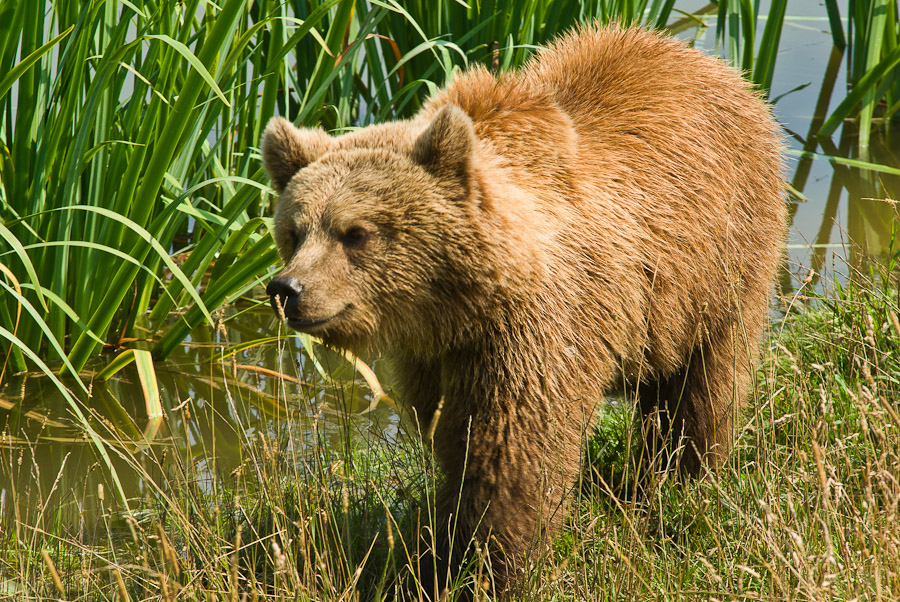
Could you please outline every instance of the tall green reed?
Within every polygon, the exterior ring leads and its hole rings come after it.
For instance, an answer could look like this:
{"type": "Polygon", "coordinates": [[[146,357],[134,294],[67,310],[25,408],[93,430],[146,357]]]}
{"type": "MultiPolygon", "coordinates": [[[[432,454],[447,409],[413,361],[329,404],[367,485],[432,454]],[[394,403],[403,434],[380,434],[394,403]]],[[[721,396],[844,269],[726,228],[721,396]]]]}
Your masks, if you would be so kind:
{"type": "Polygon", "coordinates": [[[897,0],[851,0],[847,6],[847,26],[845,31],[841,17],[840,7],[836,0],[826,0],[826,7],[829,17],[835,47],[846,53],[849,93],[817,131],[819,136],[830,136],[844,120],[856,117],[859,122],[859,147],[863,156],[868,148],[876,113],[880,113],[882,123],[888,123],[897,116],[900,105],[900,71],[897,67],[900,63],[900,23],[897,0]]]}
{"type": "MultiPolygon", "coordinates": [[[[614,21],[624,25],[639,24],[660,29],[666,26],[676,0],[589,0],[581,2],[562,2],[550,0],[492,0],[466,3],[458,0],[443,0],[431,1],[413,0],[402,3],[403,10],[389,11],[382,30],[390,41],[381,39],[374,42],[382,46],[377,52],[384,55],[390,52],[391,45],[412,49],[398,66],[402,71],[405,88],[398,90],[394,106],[387,105],[382,97],[371,112],[377,120],[400,114],[407,114],[417,107],[422,98],[422,86],[428,91],[434,90],[435,77],[479,62],[496,72],[519,66],[529,57],[535,48],[577,24],[594,21],[605,23],[614,21]],[[421,43],[423,39],[429,40],[427,47],[421,43]]],[[[369,52],[366,56],[379,56],[369,52]]],[[[382,2],[371,2],[375,6],[382,2]]]]}
{"type": "Polygon", "coordinates": [[[3,115],[0,127],[0,262],[5,266],[0,314],[4,370],[22,370],[34,365],[33,357],[63,360],[64,370],[77,373],[102,345],[118,346],[135,335],[135,324],[148,313],[156,328],[175,310],[191,307],[154,347],[156,357],[165,357],[199,320],[211,320],[210,311],[252,287],[272,266],[277,258],[260,214],[268,189],[253,150],[266,121],[278,112],[310,125],[327,119],[337,128],[354,123],[359,88],[391,79],[387,71],[363,70],[359,52],[388,9],[377,6],[358,16],[351,0],[312,0],[291,5],[269,1],[226,0],[218,6],[199,0],[175,3],[54,0],[46,3],[3,3],[0,14],[0,105],[3,115]]]}
{"type": "Polygon", "coordinates": [[[766,95],[771,87],[777,54],[787,6],[787,0],[772,0],[762,31],[758,32],[758,24],[761,19],[760,3],[749,0],[721,0],[717,6],[716,37],[718,46],[723,55],[727,56],[733,65],[742,70],[766,95]]]}

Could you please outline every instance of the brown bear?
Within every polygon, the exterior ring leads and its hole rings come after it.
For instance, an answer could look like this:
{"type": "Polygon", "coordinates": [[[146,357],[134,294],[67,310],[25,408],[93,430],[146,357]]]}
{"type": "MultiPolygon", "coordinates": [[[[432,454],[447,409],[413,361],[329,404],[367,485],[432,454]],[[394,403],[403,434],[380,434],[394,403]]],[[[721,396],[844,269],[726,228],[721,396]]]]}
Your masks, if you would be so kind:
{"type": "Polygon", "coordinates": [[[289,326],[342,348],[375,347],[395,360],[401,396],[411,405],[424,433],[433,425],[433,452],[447,479],[438,499],[434,555],[420,564],[425,591],[432,597],[454,574],[472,537],[489,550],[495,591],[504,591],[537,536],[552,529],[580,470],[580,447],[596,404],[613,391],[637,391],[642,410],[656,426],[648,429],[647,446],[690,475],[720,464],[730,450],[734,417],[748,393],[785,229],[779,129],[758,93],[728,66],[673,39],[638,29],[588,26],[564,36],[537,53],[522,69],[496,77],[476,66],[431,98],[413,119],[371,126],[335,138],[318,129],[299,129],[280,117],[270,121],[262,140],[262,159],[278,196],[273,235],[286,267],[267,287],[277,312],[281,308],[289,326]]]}

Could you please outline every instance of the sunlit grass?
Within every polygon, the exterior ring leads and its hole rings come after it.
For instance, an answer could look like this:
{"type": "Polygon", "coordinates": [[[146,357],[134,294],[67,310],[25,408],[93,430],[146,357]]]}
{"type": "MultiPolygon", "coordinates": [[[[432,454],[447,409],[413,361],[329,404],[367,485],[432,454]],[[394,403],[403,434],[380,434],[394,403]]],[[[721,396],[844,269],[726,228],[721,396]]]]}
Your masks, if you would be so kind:
{"type": "MultiPolygon", "coordinates": [[[[736,452],[720,473],[698,480],[657,479],[635,496],[628,442],[637,436],[627,403],[610,406],[593,438],[585,483],[576,493],[568,524],[524,577],[520,600],[757,599],[761,600],[894,599],[900,594],[900,406],[900,311],[893,279],[878,285],[857,274],[822,295],[803,289],[782,303],[787,316],[773,323],[757,386],[743,422],[736,452]]],[[[3,502],[7,525],[0,542],[0,583],[21,601],[55,596],[71,600],[125,599],[120,579],[130,599],[285,599],[318,600],[414,599],[408,563],[422,543],[414,536],[423,520],[434,472],[415,436],[377,435],[350,416],[337,420],[301,406],[284,415],[276,435],[237,428],[242,463],[228,475],[211,472],[163,446],[128,452],[132,469],[150,485],[147,497],[133,501],[130,517],[109,494],[80,490],[69,500],[62,491],[14,488],[3,502]],[[73,505],[99,510],[82,514],[81,523],[73,505]],[[53,565],[64,591],[58,591],[49,563],[53,565]]],[[[2,450],[3,478],[31,469],[28,446],[2,450]]],[[[484,571],[475,557],[472,572],[484,571]]],[[[240,406],[240,389],[230,392],[240,406]]]]}

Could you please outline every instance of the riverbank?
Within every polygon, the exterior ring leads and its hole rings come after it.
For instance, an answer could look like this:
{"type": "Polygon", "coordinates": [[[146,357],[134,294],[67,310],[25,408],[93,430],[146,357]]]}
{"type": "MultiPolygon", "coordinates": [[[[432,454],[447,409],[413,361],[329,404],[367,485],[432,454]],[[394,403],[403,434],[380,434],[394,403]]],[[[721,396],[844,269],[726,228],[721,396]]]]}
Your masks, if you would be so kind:
{"type": "MultiPolygon", "coordinates": [[[[642,494],[634,495],[632,442],[638,434],[626,402],[609,405],[590,444],[591,463],[564,529],[526,576],[521,600],[887,600],[900,598],[900,405],[900,328],[896,281],[857,274],[819,294],[811,279],[776,310],[753,396],[746,412],[735,453],[720,473],[689,483],[664,476],[645,485],[642,494]]],[[[417,513],[419,501],[433,487],[434,471],[414,437],[360,429],[351,416],[343,418],[340,429],[319,430],[313,415],[305,445],[292,440],[286,417],[283,436],[249,432],[238,442],[243,462],[229,474],[211,474],[162,447],[151,449],[114,448],[141,475],[145,495],[126,512],[116,503],[110,488],[91,491],[28,490],[28,499],[17,499],[15,490],[2,501],[5,527],[0,534],[0,593],[13,599],[120,600],[344,600],[409,599],[407,565],[418,544],[410,535],[425,516],[417,513]],[[72,506],[96,504],[107,509],[89,521],[72,521],[72,506]]],[[[5,447],[0,479],[28,466],[28,448],[5,447]]],[[[474,552],[473,575],[485,574],[474,552]]]]}

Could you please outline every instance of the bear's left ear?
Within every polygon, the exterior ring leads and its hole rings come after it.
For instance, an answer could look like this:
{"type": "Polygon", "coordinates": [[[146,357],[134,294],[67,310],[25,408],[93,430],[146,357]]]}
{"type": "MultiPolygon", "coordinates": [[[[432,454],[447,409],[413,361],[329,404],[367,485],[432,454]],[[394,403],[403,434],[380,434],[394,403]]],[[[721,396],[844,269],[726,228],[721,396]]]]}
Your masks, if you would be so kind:
{"type": "Polygon", "coordinates": [[[319,129],[297,128],[289,121],[279,116],[270,120],[262,137],[261,146],[263,165],[271,180],[276,191],[281,193],[295,174],[327,152],[332,142],[331,136],[319,129]]]}
{"type": "Polygon", "coordinates": [[[476,141],[474,126],[471,119],[462,109],[452,104],[445,104],[436,114],[429,125],[416,141],[412,153],[412,159],[437,177],[467,180],[470,172],[476,141]]]}

